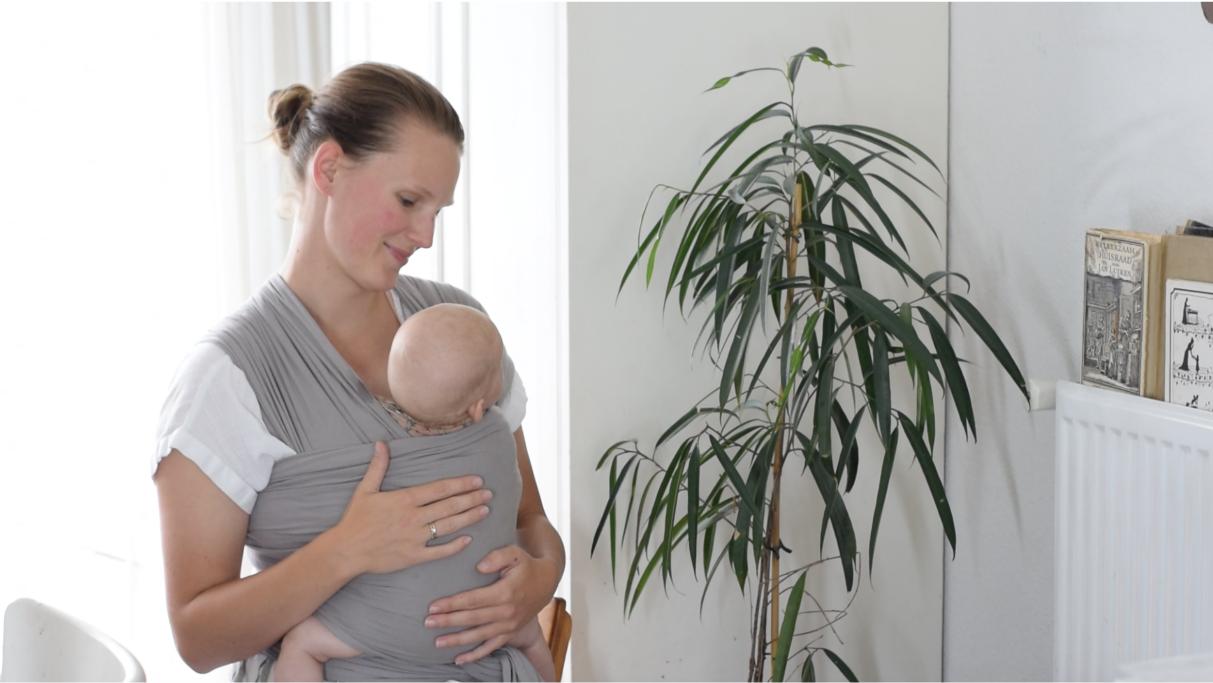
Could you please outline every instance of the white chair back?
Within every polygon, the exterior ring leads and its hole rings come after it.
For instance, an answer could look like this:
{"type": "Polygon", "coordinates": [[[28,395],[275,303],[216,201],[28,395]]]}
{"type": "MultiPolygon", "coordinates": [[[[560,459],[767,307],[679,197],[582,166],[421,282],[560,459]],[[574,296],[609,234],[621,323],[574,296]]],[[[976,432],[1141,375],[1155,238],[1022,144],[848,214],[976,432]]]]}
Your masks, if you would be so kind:
{"type": "Polygon", "coordinates": [[[144,671],[133,655],[116,641],[88,624],[49,606],[27,598],[21,598],[8,605],[4,617],[3,656],[0,660],[0,681],[93,681],[140,682],[146,680],[144,671]]]}

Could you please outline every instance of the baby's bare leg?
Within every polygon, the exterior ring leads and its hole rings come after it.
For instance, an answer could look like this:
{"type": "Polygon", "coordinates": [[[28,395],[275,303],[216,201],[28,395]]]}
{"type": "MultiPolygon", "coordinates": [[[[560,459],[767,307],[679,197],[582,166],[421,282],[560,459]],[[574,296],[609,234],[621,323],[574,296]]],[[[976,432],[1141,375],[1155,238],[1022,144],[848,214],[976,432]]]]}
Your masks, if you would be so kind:
{"type": "Polygon", "coordinates": [[[556,677],[554,663],[548,646],[544,639],[537,619],[533,619],[530,623],[516,634],[507,644],[520,650],[531,662],[536,669],[541,681],[555,681],[556,677]]]}
{"type": "Polygon", "coordinates": [[[334,635],[315,617],[311,617],[292,628],[284,637],[279,656],[271,671],[270,681],[324,681],[323,664],[333,658],[348,658],[362,654],[346,644],[334,635]]]}

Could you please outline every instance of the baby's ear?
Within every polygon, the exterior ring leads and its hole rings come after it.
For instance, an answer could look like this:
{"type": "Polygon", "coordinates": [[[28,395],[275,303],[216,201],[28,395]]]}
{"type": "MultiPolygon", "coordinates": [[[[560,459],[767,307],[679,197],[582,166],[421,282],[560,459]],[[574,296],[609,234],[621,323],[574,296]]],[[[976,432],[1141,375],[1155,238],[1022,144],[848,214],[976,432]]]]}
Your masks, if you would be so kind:
{"type": "Polygon", "coordinates": [[[468,415],[474,423],[479,422],[482,418],[487,408],[486,401],[483,399],[479,399],[468,408],[468,415]]]}

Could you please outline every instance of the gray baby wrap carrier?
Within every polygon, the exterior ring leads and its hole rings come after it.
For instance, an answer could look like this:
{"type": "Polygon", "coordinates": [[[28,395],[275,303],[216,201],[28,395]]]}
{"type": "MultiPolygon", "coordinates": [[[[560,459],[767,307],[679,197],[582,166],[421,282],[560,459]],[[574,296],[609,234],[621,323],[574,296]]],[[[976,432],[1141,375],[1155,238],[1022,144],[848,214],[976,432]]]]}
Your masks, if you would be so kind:
{"type": "MultiPolygon", "coordinates": [[[[449,477],[478,474],[493,493],[488,517],[474,525],[434,541],[439,544],[465,534],[473,537],[469,546],[453,556],[386,574],[363,574],[348,583],[317,610],[315,616],[341,640],[363,653],[358,657],[329,660],[324,667],[326,680],[538,680],[538,673],[518,649],[506,647],[461,668],[453,663],[455,656],[473,647],[435,648],[434,638],[460,629],[427,629],[423,623],[429,604],[435,599],[492,583],[497,577],[479,573],[474,567],[490,550],[516,542],[516,512],[522,489],[513,437],[499,410],[491,409],[480,422],[442,436],[409,436],[366,387],[325,336],[310,314],[280,276],[275,275],[239,310],[213,331],[212,338],[245,374],[258,401],[266,429],[297,453],[277,462],[250,515],[246,542],[258,571],[273,565],[338,523],[356,487],[366,473],[375,441],[386,441],[392,456],[381,490],[399,489],[449,477]]],[[[396,286],[405,316],[443,301],[476,306],[466,294],[452,286],[402,276],[396,286]]],[[[264,680],[278,647],[241,664],[236,677],[264,680]]],[[[506,356],[503,361],[507,392],[514,368],[506,356]]]]}

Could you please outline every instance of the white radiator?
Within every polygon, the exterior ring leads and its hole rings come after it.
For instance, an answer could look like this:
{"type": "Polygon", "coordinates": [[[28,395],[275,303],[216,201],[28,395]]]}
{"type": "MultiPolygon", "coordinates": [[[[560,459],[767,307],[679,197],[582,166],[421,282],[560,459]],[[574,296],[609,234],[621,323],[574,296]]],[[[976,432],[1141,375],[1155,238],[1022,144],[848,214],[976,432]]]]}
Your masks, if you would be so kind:
{"type": "Polygon", "coordinates": [[[1189,408],[1061,381],[1057,387],[1056,408],[1055,591],[1054,680],[1109,680],[1123,674],[1121,666],[1142,660],[1213,651],[1213,416],[1189,408]]]}

